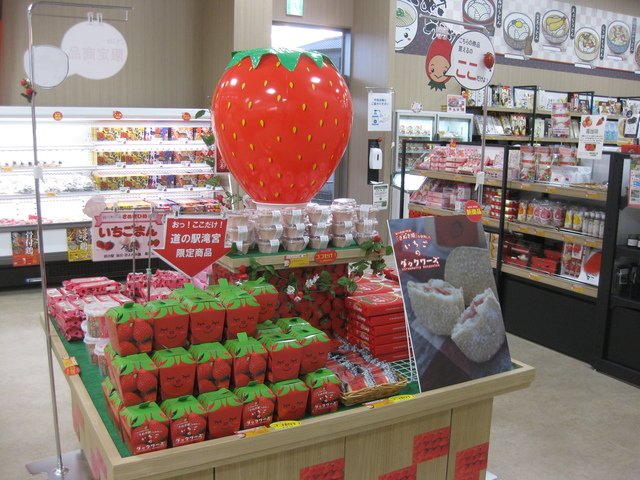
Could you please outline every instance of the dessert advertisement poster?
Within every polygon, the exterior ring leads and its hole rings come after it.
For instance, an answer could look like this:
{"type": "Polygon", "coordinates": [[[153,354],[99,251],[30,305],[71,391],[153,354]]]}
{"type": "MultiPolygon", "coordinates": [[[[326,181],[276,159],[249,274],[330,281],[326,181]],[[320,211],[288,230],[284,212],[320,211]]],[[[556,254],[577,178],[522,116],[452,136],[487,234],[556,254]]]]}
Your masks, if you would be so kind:
{"type": "Polygon", "coordinates": [[[512,366],[499,302],[482,224],[462,216],[422,217],[389,221],[390,236],[400,280],[412,347],[421,391],[426,391],[510,370],[512,366]]]}

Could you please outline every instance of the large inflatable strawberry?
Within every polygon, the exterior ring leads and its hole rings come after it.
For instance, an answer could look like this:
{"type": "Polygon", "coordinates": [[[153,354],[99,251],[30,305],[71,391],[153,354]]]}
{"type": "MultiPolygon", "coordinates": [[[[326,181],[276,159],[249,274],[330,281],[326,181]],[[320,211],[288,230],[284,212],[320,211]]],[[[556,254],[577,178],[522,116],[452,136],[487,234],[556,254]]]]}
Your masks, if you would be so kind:
{"type": "Polygon", "coordinates": [[[346,148],[350,135],[352,119],[352,105],[350,93],[344,80],[328,58],[320,53],[286,49],[256,49],[236,53],[216,86],[212,103],[213,125],[218,146],[230,170],[245,191],[258,202],[276,204],[298,204],[308,202],[322,187],[336,168],[346,148]]]}

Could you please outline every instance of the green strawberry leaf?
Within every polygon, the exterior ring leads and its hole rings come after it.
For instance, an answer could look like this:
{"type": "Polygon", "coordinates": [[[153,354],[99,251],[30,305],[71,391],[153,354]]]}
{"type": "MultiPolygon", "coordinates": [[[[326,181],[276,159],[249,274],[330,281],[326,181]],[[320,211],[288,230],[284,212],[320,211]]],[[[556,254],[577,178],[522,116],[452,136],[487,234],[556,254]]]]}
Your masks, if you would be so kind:
{"type": "Polygon", "coordinates": [[[322,68],[324,60],[333,66],[331,60],[325,55],[319,52],[285,48],[262,48],[256,49],[234,52],[231,60],[227,67],[227,69],[237,64],[246,57],[250,58],[253,68],[257,68],[260,62],[265,55],[276,55],[281,64],[290,71],[294,71],[298,64],[301,57],[305,56],[309,58],[315,63],[318,68],[322,68]]]}
{"type": "Polygon", "coordinates": [[[202,110],[197,111],[194,116],[195,118],[196,119],[200,118],[205,115],[206,111],[207,110],[202,109],[202,110]]]}

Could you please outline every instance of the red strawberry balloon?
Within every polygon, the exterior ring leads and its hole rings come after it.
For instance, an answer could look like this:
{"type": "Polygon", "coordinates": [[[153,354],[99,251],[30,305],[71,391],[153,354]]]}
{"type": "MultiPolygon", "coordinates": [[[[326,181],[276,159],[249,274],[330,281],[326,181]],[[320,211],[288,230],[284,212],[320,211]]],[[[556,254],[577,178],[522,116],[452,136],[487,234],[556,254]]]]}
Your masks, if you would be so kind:
{"type": "Polygon", "coordinates": [[[349,141],[352,119],[352,100],[346,83],[327,57],[319,53],[288,49],[255,49],[236,53],[216,86],[212,101],[213,125],[218,146],[232,173],[241,185],[257,202],[275,204],[298,204],[308,202],[319,191],[338,165],[349,141]]]}

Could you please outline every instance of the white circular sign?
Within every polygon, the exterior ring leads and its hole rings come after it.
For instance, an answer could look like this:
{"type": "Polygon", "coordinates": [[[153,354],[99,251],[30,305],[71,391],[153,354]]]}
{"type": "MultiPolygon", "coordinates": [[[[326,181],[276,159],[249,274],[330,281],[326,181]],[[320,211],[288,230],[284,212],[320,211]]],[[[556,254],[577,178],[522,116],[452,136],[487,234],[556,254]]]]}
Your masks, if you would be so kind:
{"type": "Polygon", "coordinates": [[[495,66],[495,52],[491,40],[487,36],[480,32],[476,31],[468,31],[457,37],[452,48],[450,66],[447,75],[455,78],[461,86],[469,90],[480,90],[490,83],[492,78],[495,66]],[[485,55],[491,54],[494,63],[489,69],[485,64],[485,55]]]}
{"type": "Polygon", "coordinates": [[[30,53],[28,49],[24,52],[23,63],[25,72],[33,84],[43,88],[52,88],[62,83],[67,76],[69,71],[69,60],[65,52],[59,48],[51,45],[38,45],[33,47],[34,57],[33,67],[34,71],[32,75],[30,71],[30,53]]]}
{"type": "Polygon", "coordinates": [[[79,75],[83,77],[96,80],[109,78],[119,72],[125,64],[128,56],[128,50],[126,41],[120,32],[111,25],[100,21],[85,21],[72,26],[65,34],[62,40],[61,47],[68,56],[70,73],[79,75]]]}

